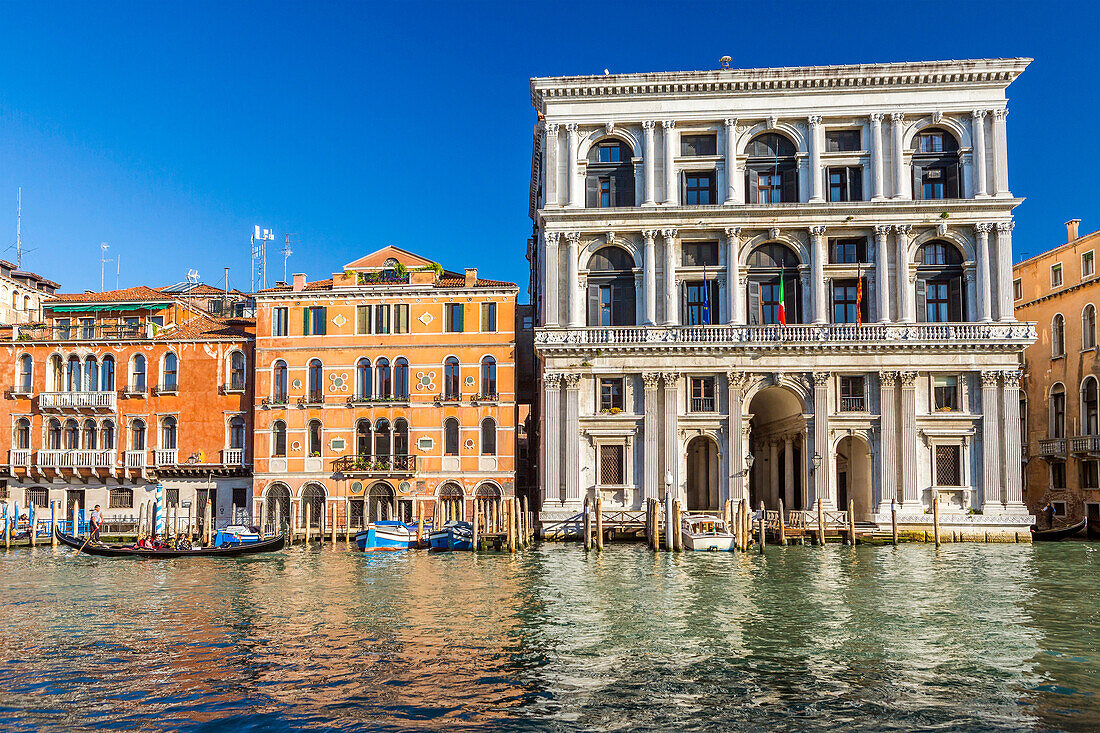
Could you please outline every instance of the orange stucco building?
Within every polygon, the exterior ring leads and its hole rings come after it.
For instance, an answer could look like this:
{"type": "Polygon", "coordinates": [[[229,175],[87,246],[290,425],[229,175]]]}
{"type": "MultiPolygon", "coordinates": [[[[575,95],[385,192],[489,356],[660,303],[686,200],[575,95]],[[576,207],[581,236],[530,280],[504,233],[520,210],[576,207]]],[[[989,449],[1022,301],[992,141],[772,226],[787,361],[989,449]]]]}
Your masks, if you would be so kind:
{"type": "Polygon", "coordinates": [[[1097,357],[1097,309],[1100,305],[1100,278],[1095,261],[1100,253],[1100,231],[1079,236],[1079,219],[1067,222],[1067,242],[1018,264],[1013,268],[1016,317],[1021,321],[1035,321],[1038,340],[1026,350],[1021,409],[1025,467],[1025,498],[1030,512],[1037,514],[1049,503],[1056,509],[1057,523],[1078,521],[1087,514],[1091,522],[1100,524],[1100,406],[1098,402],[1100,367],[1097,357]]]}
{"type": "Polygon", "coordinates": [[[8,458],[8,477],[2,489],[8,502],[18,504],[22,515],[32,504],[40,518],[49,514],[52,503],[69,518],[101,504],[108,522],[134,519],[154,497],[158,485],[164,488],[166,504],[196,518],[204,514],[207,501],[213,499],[216,526],[230,522],[234,507],[246,512],[250,504],[251,366],[253,362],[253,320],[219,320],[193,300],[143,286],[106,292],[57,295],[42,304],[42,321],[4,328],[4,356],[0,361],[0,379],[8,386],[0,403],[0,454],[8,458]]]}
{"type": "Polygon", "coordinates": [[[425,516],[469,517],[475,497],[490,503],[514,494],[516,425],[515,326],[518,289],[513,283],[482,279],[471,269],[462,274],[444,271],[438,264],[396,247],[387,247],[346,265],[329,279],[307,283],[304,273],[257,294],[254,490],[257,514],[263,500],[269,517],[277,511],[297,527],[304,527],[307,508],[311,527],[358,527],[372,519],[397,517],[412,521],[423,508],[425,516]]]}

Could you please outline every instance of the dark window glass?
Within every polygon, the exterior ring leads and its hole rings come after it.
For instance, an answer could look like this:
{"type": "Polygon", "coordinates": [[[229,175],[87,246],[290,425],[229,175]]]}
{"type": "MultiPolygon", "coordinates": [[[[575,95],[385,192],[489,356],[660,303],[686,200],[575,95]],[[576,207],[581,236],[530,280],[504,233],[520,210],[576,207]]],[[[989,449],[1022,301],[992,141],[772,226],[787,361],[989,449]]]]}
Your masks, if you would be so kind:
{"type": "Polygon", "coordinates": [[[778,203],[782,201],[782,184],[781,175],[777,173],[761,173],[758,178],[758,203],[778,203]]]}
{"type": "Polygon", "coordinates": [[[716,135],[712,134],[686,134],[681,136],[681,155],[686,156],[711,156],[717,154],[716,141],[716,135]]]}
{"type": "Polygon", "coordinates": [[[394,389],[394,398],[398,400],[405,400],[409,399],[409,366],[408,362],[404,357],[400,357],[394,363],[393,373],[394,389]]]}
{"type": "Polygon", "coordinates": [[[273,309],[273,325],[272,332],[273,336],[286,336],[288,332],[287,328],[288,322],[288,309],[285,307],[277,307],[273,309]]]}
{"type": "Polygon", "coordinates": [[[496,454],[496,422],[491,418],[486,418],[482,421],[481,428],[481,454],[487,456],[491,456],[496,454]]]}
{"type": "Polygon", "coordinates": [[[1081,488],[1088,489],[1095,489],[1100,488],[1100,461],[1092,460],[1086,460],[1081,462],[1081,488]]]}
{"type": "Polygon", "coordinates": [[[611,185],[611,181],[610,177],[602,177],[598,179],[598,206],[602,208],[611,207],[613,202],[611,185]]]}
{"type": "Polygon", "coordinates": [[[1065,438],[1065,397],[1064,388],[1060,385],[1056,385],[1052,390],[1050,401],[1051,418],[1050,435],[1051,438],[1065,438]]]}
{"type": "MultiPolygon", "coordinates": [[[[1051,487],[1057,489],[1062,489],[1066,488],[1066,476],[1065,463],[1060,461],[1051,463],[1051,487]]],[[[1056,512],[1057,515],[1065,515],[1064,502],[1054,502],[1055,505],[1062,504],[1062,512],[1056,512]]]]}
{"type": "Polygon", "coordinates": [[[1093,378],[1089,378],[1085,381],[1082,393],[1082,397],[1084,412],[1083,426],[1085,430],[1085,435],[1098,435],[1098,396],[1097,381],[1093,378]]]}
{"type": "Polygon", "coordinates": [[[795,147],[788,138],[775,133],[765,133],[754,138],[746,148],[746,156],[751,157],[791,157],[795,155],[795,147]]]}
{"type": "Polygon", "coordinates": [[[860,321],[856,316],[857,308],[858,284],[855,279],[835,280],[833,286],[833,323],[853,324],[861,321],[866,323],[866,297],[859,299],[860,321]]]}
{"type": "Polygon", "coordinates": [[[690,406],[692,412],[714,412],[717,408],[715,396],[715,379],[712,377],[692,377],[691,382],[690,406]]]}
{"type": "Polygon", "coordinates": [[[718,266],[719,248],[718,242],[685,242],[681,244],[682,258],[682,266],[689,267],[718,266]]]}
{"type": "Polygon", "coordinates": [[[601,163],[617,163],[623,161],[623,152],[621,144],[617,142],[610,142],[606,143],[601,143],[598,148],[597,160],[601,163]]]}
{"type": "Polygon", "coordinates": [[[497,303],[481,303],[481,328],[482,332],[489,333],[497,331],[497,303]]]}
{"type": "Polygon", "coordinates": [[[444,424],[444,455],[451,456],[455,456],[459,455],[459,421],[455,418],[448,418],[444,424]]]}
{"type": "Polygon", "coordinates": [[[308,369],[308,384],[309,400],[312,402],[321,402],[323,399],[323,367],[319,360],[314,359],[310,361],[308,369]]]}
{"type": "Polygon", "coordinates": [[[683,324],[689,326],[708,325],[714,322],[717,315],[716,310],[718,306],[718,281],[710,281],[697,281],[684,283],[684,295],[683,324]]]}
{"type": "Polygon", "coordinates": [[[861,201],[863,197],[862,192],[862,169],[856,165],[851,167],[832,167],[828,169],[828,201],[835,202],[861,201]]]}
{"type": "Polygon", "coordinates": [[[840,379],[840,407],[841,411],[856,412],[861,412],[865,410],[864,388],[865,380],[863,376],[842,376],[840,379]]]}
{"type": "Polygon", "coordinates": [[[959,409],[958,390],[958,381],[957,377],[951,376],[934,377],[934,391],[935,409],[938,411],[953,411],[959,409]]]}
{"type": "Polygon", "coordinates": [[[612,379],[600,379],[599,408],[601,412],[605,412],[615,410],[622,410],[624,405],[623,396],[623,379],[619,378],[612,379]]]}
{"type": "Polygon", "coordinates": [[[685,197],[684,204],[689,205],[709,205],[714,203],[715,177],[713,173],[686,173],[685,178],[685,197]]]}
{"type": "Polygon", "coordinates": [[[445,305],[445,323],[446,331],[456,333],[463,332],[463,303],[449,303],[445,305]]]}
{"type": "Polygon", "coordinates": [[[838,152],[857,151],[861,150],[861,134],[860,130],[834,130],[826,132],[826,152],[838,152]]]}
{"type": "Polygon", "coordinates": [[[444,367],[444,398],[450,400],[458,400],[460,397],[460,365],[459,360],[455,357],[448,357],[445,362],[444,367]]]}
{"type": "Polygon", "coordinates": [[[854,264],[867,261],[866,252],[866,243],[864,239],[861,238],[857,239],[835,239],[830,241],[830,262],[833,264],[854,264]]]}

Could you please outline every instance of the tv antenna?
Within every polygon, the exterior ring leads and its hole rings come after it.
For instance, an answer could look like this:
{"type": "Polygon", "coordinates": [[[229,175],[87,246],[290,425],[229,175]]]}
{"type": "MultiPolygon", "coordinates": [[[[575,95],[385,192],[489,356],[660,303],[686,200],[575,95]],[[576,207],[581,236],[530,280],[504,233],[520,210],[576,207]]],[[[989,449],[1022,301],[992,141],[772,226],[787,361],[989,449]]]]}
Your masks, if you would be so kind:
{"type": "Polygon", "coordinates": [[[251,241],[252,245],[251,255],[252,259],[252,292],[256,291],[257,287],[266,288],[266,242],[275,240],[273,230],[269,229],[262,229],[259,225],[255,225],[251,241]]]}
{"type": "Polygon", "coordinates": [[[17,217],[16,248],[16,269],[21,270],[22,245],[21,240],[21,188],[19,186],[17,196],[17,217]]]}
{"type": "Polygon", "coordinates": [[[186,276],[186,279],[189,285],[187,289],[187,296],[189,316],[191,315],[193,291],[195,286],[199,283],[200,279],[198,271],[194,269],[189,269],[186,276]]]}
{"type": "Polygon", "coordinates": [[[105,267],[106,263],[111,261],[111,258],[107,258],[107,252],[109,248],[109,244],[103,241],[100,246],[101,250],[101,292],[105,291],[105,267]]]}
{"type": "Polygon", "coordinates": [[[287,283],[287,262],[292,253],[292,245],[298,245],[300,235],[295,233],[286,235],[282,252],[284,263],[284,277],[283,282],[287,283]]]}

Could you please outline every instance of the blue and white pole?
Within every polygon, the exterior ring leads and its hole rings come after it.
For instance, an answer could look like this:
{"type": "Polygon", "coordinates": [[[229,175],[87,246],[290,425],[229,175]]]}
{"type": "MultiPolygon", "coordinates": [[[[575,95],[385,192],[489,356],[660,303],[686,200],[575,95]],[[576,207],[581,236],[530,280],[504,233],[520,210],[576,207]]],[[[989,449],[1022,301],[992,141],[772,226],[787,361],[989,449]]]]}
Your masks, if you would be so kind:
{"type": "Polygon", "coordinates": [[[162,483],[158,483],[156,488],[155,509],[155,534],[164,538],[166,529],[165,512],[165,491],[162,483]]]}

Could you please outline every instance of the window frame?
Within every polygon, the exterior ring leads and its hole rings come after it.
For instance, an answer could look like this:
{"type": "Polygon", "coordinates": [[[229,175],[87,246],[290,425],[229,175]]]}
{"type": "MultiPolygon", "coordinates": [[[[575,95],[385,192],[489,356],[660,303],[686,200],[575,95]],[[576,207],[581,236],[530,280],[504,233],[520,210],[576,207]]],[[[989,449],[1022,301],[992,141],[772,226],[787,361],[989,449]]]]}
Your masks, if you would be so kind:
{"type": "Polygon", "coordinates": [[[962,408],[962,401],[963,397],[961,387],[963,381],[958,374],[931,374],[932,400],[931,409],[933,413],[952,412],[960,412],[962,408]],[[944,397],[943,404],[941,407],[941,393],[944,397]],[[951,399],[946,399],[949,394],[951,399]]]}
{"type": "Polygon", "coordinates": [[[289,308],[286,306],[277,306],[272,308],[272,337],[283,337],[288,336],[289,324],[289,308]]]}
{"type": "Polygon", "coordinates": [[[1095,274],[1095,257],[1094,250],[1088,250],[1088,251],[1081,253],[1081,278],[1084,279],[1091,277],[1095,274]],[[1086,261],[1088,264],[1088,270],[1086,273],[1086,261]]]}
{"type": "Polygon", "coordinates": [[[717,385],[717,378],[712,375],[698,375],[688,378],[688,397],[689,401],[688,408],[690,413],[701,413],[706,414],[718,412],[717,385]]]}
{"type": "Polygon", "coordinates": [[[1064,278],[1063,266],[1061,262],[1050,265],[1050,278],[1051,288],[1059,288],[1063,286],[1064,278]]]}
{"type": "Polygon", "coordinates": [[[596,408],[598,414],[617,414],[625,411],[625,379],[621,377],[600,377],[597,384],[596,399],[597,403],[596,408]]]}

